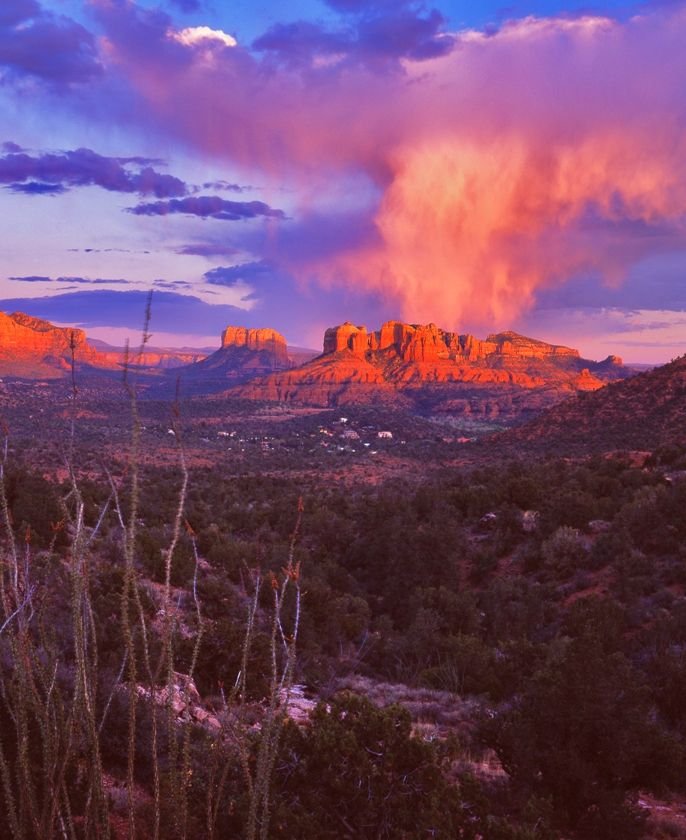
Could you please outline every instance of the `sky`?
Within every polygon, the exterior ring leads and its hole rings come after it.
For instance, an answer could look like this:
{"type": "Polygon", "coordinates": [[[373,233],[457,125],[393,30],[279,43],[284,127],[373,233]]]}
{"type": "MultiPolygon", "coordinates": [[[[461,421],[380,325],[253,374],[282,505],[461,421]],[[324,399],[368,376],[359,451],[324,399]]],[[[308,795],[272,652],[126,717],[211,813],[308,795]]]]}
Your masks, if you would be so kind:
{"type": "Polygon", "coordinates": [[[615,354],[630,362],[660,363],[686,351],[686,2],[530,0],[514,2],[434,0],[0,0],[0,310],[27,312],[58,324],[82,326],[90,336],[116,344],[140,334],[148,292],[153,291],[151,331],[154,345],[212,347],[227,324],[276,328],[294,345],[319,348],[325,328],[347,320],[375,329],[391,318],[479,336],[508,329],[577,348],[592,360],[615,354]]]}

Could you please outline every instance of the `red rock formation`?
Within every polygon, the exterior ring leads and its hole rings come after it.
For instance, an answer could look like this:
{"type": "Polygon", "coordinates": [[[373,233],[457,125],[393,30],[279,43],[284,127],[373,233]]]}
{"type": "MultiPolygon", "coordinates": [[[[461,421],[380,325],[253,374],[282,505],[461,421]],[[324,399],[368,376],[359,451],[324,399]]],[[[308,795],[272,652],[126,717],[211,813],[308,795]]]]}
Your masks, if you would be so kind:
{"type": "Polygon", "coordinates": [[[579,358],[579,351],[560,345],[555,345],[522,336],[514,332],[509,331],[493,335],[489,335],[485,342],[495,344],[495,352],[504,356],[511,356],[528,358],[545,359],[553,357],[579,358]]]}
{"type": "Polygon", "coordinates": [[[231,383],[237,383],[276,371],[282,371],[292,367],[285,338],[273,329],[250,329],[242,327],[228,326],[223,332],[221,338],[221,348],[200,361],[175,370],[174,374],[180,376],[188,393],[211,393],[223,390],[231,383]]]}
{"type": "MultiPolygon", "coordinates": [[[[57,327],[47,321],[18,312],[8,315],[0,311],[0,375],[30,378],[58,378],[68,375],[71,369],[72,343],[75,363],[81,375],[87,369],[101,371],[118,371],[122,369],[125,357],[123,351],[107,347],[103,350],[90,345],[83,329],[57,327]]],[[[169,351],[146,349],[141,357],[135,352],[129,356],[129,364],[146,369],[175,367],[189,364],[203,358],[206,354],[198,352],[169,351]]]]}
{"type": "Polygon", "coordinates": [[[57,327],[47,321],[16,312],[10,315],[0,312],[0,374],[8,376],[55,378],[63,376],[70,370],[72,353],[76,364],[104,368],[112,367],[104,355],[88,345],[85,332],[79,329],[57,327]]]}
{"type": "Polygon", "coordinates": [[[511,331],[489,336],[484,342],[469,335],[461,335],[438,328],[435,324],[421,325],[410,325],[395,320],[384,323],[378,332],[368,332],[364,326],[357,326],[349,322],[325,330],[323,353],[327,354],[348,350],[359,355],[376,351],[391,351],[405,362],[419,363],[434,362],[441,360],[463,360],[471,362],[483,361],[494,355],[526,359],[546,359],[552,357],[579,358],[578,351],[565,347],[527,338],[511,331]]]}
{"type": "MultiPolygon", "coordinates": [[[[203,352],[178,351],[173,349],[165,350],[145,350],[140,357],[136,352],[135,363],[145,368],[167,370],[189,365],[202,360],[208,355],[203,352]]],[[[124,351],[116,349],[98,350],[100,358],[114,369],[123,365],[124,351]]]]}
{"type": "Polygon", "coordinates": [[[345,350],[349,350],[360,353],[365,352],[368,347],[367,331],[365,327],[358,327],[349,322],[345,322],[345,324],[327,329],[324,336],[323,351],[326,354],[339,352],[345,350]]]}
{"type": "Polygon", "coordinates": [[[229,326],[222,332],[221,343],[222,348],[234,347],[239,348],[244,347],[252,351],[259,352],[263,351],[273,355],[276,363],[287,367],[289,361],[288,356],[287,344],[285,338],[275,330],[262,328],[252,329],[241,327],[229,326]]]}
{"type": "Polygon", "coordinates": [[[387,400],[392,392],[404,401],[416,399],[453,406],[458,392],[473,389],[488,392],[492,411],[509,410],[517,401],[510,396],[521,391],[537,392],[529,401],[539,405],[548,404],[572,392],[598,389],[610,379],[628,374],[621,366],[610,362],[596,363],[580,359],[578,351],[507,332],[491,335],[484,341],[467,334],[463,335],[442,330],[434,324],[418,326],[390,320],[374,333],[348,322],[325,331],[323,356],[293,370],[254,380],[241,388],[240,395],[250,398],[283,400],[322,405],[350,402],[387,400]]]}

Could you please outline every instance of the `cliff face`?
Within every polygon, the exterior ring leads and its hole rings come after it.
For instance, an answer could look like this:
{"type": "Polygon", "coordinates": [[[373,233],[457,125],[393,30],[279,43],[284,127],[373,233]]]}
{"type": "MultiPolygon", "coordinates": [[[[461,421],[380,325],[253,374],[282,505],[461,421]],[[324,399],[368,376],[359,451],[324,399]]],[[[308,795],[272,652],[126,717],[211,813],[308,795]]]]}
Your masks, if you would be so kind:
{"type": "MultiPolygon", "coordinates": [[[[69,375],[71,368],[72,344],[75,363],[80,375],[92,373],[120,372],[124,364],[125,352],[104,345],[104,350],[93,346],[87,340],[86,334],[82,329],[58,327],[47,321],[18,312],[10,315],[0,312],[0,376],[14,376],[26,378],[59,378],[69,375]]],[[[141,357],[134,348],[130,354],[128,363],[141,371],[151,373],[156,369],[162,370],[192,363],[204,358],[204,353],[146,349],[141,357]]]]}
{"type": "Polygon", "coordinates": [[[502,411],[518,414],[522,399],[537,408],[552,404],[570,393],[598,389],[608,381],[628,374],[617,356],[598,363],[582,359],[577,350],[528,338],[513,332],[494,334],[482,340],[470,335],[444,331],[434,324],[414,325],[390,320],[375,332],[348,322],[325,330],[322,355],[308,363],[290,371],[256,379],[234,392],[248,398],[291,401],[305,404],[324,405],[395,400],[419,404],[428,409],[471,413],[482,405],[490,404],[489,417],[502,411]]]}
{"type": "Polygon", "coordinates": [[[466,361],[471,362],[485,361],[498,356],[513,358],[537,359],[562,358],[579,359],[579,354],[577,350],[528,338],[513,332],[505,332],[488,336],[487,340],[480,340],[469,334],[459,334],[442,330],[434,324],[422,325],[411,325],[396,321],[388,321],[377,331],[368,333],[364,326],[355,326],[349,322],[327,329],[324,338],[323,353],[327,354],[348,350],[357,355],[364,355],[370,351],[390,351],[406,362],[466,361]]]}
{"type": "Polygon", "coordinates": [[[104,355],[88,345],[85,332],[79,329],[57,327],[46,321],[17,312],[10,315],[0,312],[0,375],[33,378],[58,378],[65,375],[71,368],[72,343],[75,362],[78,366],[85,365],[101,368],[113,367],[104,355]]]}
{"type": "Polygon", "coordinates": [[[223,390],[232,384],[243,382],[252,378],[288,369],[293,366],[289,357],[286,339],[274,329],[251,329],[228,325],[221,335],[221,345],[218,350],[201,360],[174,371],[173,376],[180,376],[187,395],[199,393],[211,393],[223,390]]]}
{"type": "Polygon", "coordinates": [[[280,365],[285,367],[289,366],[289,361],[287,345],[285,338],[275,330],[266,328],[250,329],[241,327],[229,326],[223,331],[221,338],[221,348],[245,348],[250,351],[257,352],[263,352],[272,357],[272,362],[275,367],[280,365]]]}
{"type": "MultiPolygon", "coordinates": [[[[172,349],[168,350],[150,350],[146,349],[140,357],[136,351],[132,364],[152,370],[169,370],[188,365],[200,361],[206,357],[206,353],[177,351],[172,349]]],[[[105,351],[98,351],[101,358],[114,369],[121,368],[124,354],[123,350],[107,350],[105,351]]]]}

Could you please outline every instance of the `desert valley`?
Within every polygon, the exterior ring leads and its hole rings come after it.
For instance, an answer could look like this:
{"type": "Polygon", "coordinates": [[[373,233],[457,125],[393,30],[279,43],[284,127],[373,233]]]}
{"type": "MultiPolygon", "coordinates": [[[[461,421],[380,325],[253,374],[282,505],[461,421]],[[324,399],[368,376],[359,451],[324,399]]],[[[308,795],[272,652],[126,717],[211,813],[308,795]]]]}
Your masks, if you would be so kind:
{"type": "MultiPolygon", "coordinates": [[[[80,805],[67,775],[62,794],[85,820],[107,820],[87,836],[126,836],[131,820],[141,836],[175,836],[180,818],[191,836],[244,836],[260,784],[271,812],[269,837],[417,837],[428,831],[445,838],[673,837],[686,828],[686,807],[680,796],[683,763],[681,695],[686,592],[683,507],[686,484],[686,359],[639,373],[616,358],[588,361],[572,349],[505,332],[482,339],[391,321],[374,333],[348,323],[326,330],[321,354],[290,349],[277,331],[227,326],[212,353],[94,347],[82,332],[16,313],[0,316],[0,401],[6,444],[3,468],[5,539],[3,650],[24,646],[30,664],[5,684],[5,702],[24,734],[3,742],[2,762],[17,773],[70,773],[71,762],[98,759],[98,774],[85,785],[98,800],[80,805]],[[97,737],[69,715],[88,698],[97,705],[97,737]],[[134,803],[126,792],[127,763],[133,754],[134,803]],[[130,679],[136,683],[135,730],[131,730],[130,679]],[[79,672],[87,681],[84,695],[72,695],[79,672]],[[57,680],[47,696],[42,687],[52,669],[57,680]],[[176,791],[171,810],[163,803],[167,786],[176,791]]],[[[34,836],[22,820],[50,821],[54,795],[35,780],[31,810],[15,812],[17,836],[34,836]]]]}
{"type": "Polygon", "coordinates": [[[235,0],[0,0],[0,840],[686,840],[686,0],[472,0],[235,0]]]}

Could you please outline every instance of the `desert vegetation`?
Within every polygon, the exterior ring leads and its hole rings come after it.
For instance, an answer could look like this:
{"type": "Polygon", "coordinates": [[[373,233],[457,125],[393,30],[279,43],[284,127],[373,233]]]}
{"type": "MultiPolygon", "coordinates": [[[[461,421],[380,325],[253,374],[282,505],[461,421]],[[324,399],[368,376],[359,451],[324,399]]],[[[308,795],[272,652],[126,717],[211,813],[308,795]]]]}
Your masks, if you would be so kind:
{"type": "MultiPolygon", "coordinates": [[[[130,436],[120,458],[110,465],[79,437],[79,392],[73,390],[73,413],[64,417],[63,471],[42,471],[34,454],[5,443],[1,475],[2,573],[0,580],[0,830],[10,838],[197,837],[532,838],[639,838],[680,829],[662,813],[660,827],[644,803],[684,796],[686,645],[685,553],[686,447],[668,444],[649,452],[563,458],[492,456],[489,462],[411,470],[373,482],[331,482],[329,473],[289,468],[310,456],[296,450],[278,471],[264,472],[262,460],[237,459],[234,471],[188,461],[179,409],[167,406],[171,456],[162,464],[147,457],[135,387],[129,388],[130,436]]],[[[417,448],[409,461],[417,463],[433,450],[417,448]]]]}

